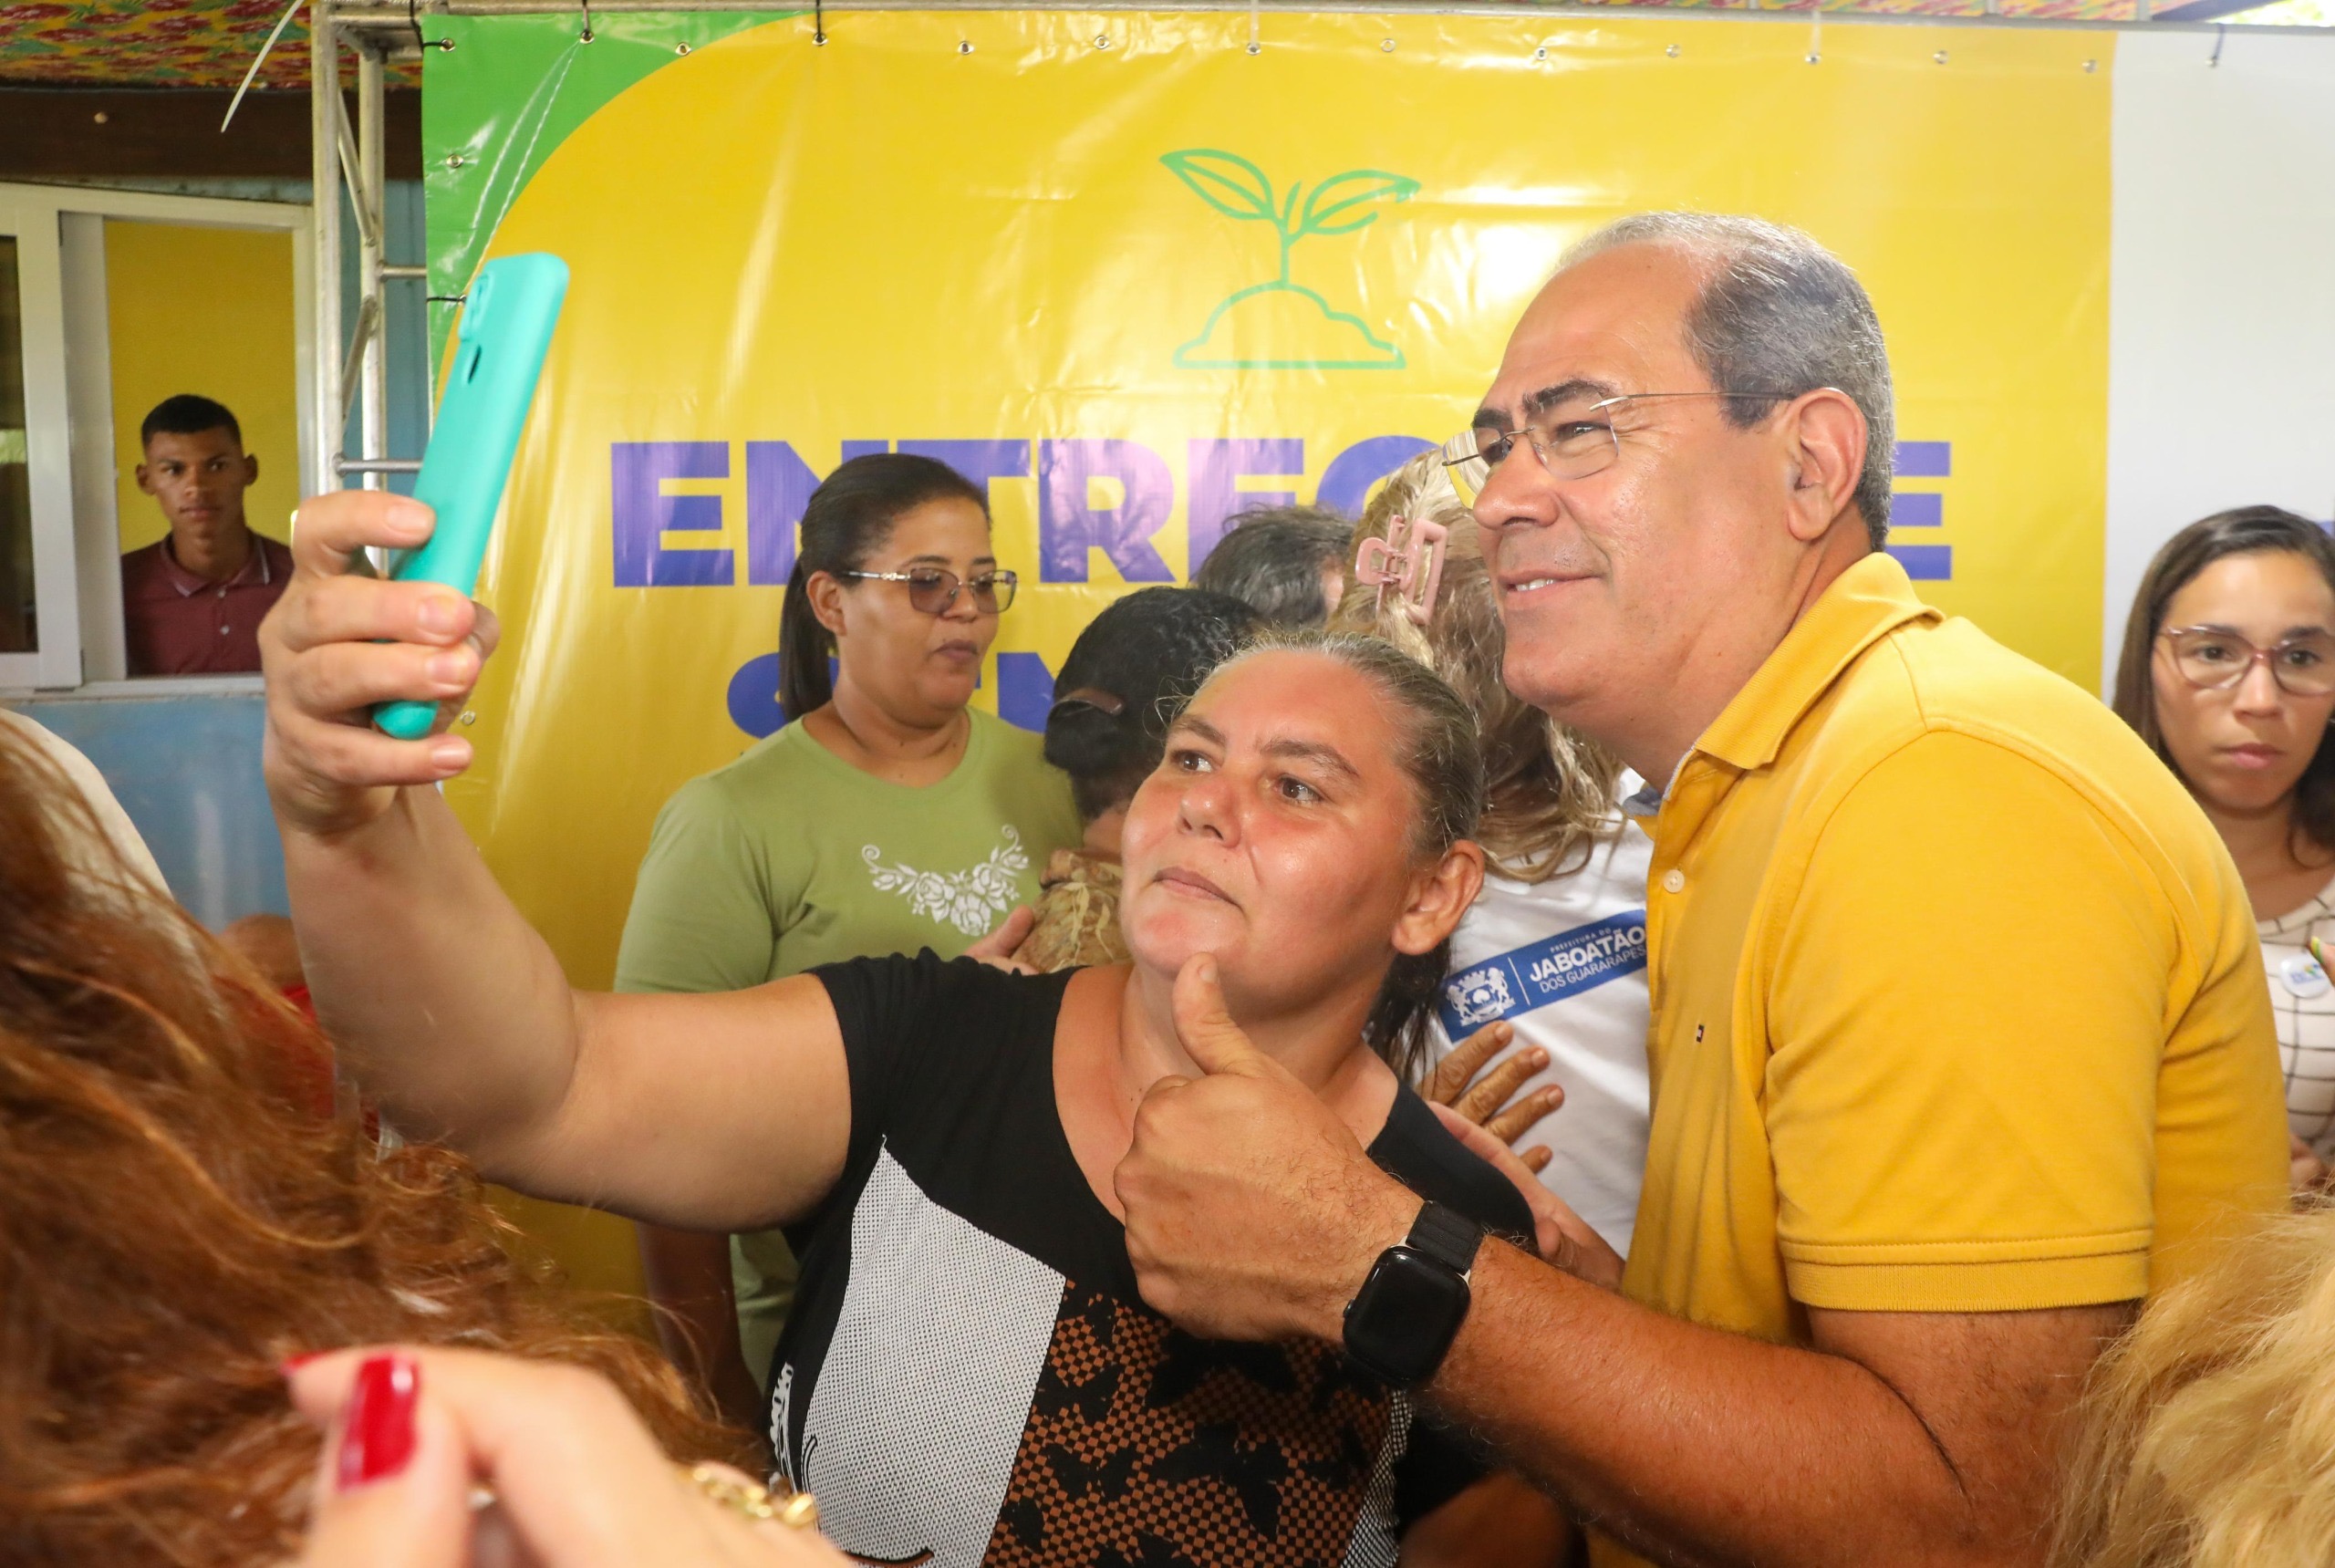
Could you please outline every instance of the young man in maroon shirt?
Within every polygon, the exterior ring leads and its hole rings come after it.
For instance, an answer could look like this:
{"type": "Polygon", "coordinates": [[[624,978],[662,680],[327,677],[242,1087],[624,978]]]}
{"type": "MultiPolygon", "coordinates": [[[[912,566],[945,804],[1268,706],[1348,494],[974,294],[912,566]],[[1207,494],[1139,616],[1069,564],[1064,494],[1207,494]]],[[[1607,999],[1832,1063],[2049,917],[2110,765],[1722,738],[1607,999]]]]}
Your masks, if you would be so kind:
{"type": "Polygon", "coordinates": [[[258,460],[244,452],[239,424],[227,408],[209,399],[183,393],[165,400],[147,416],[140,429],[144,459],[135,470],[140,489],[156,498],[171,529],[167,538],[122,556],[122,589],[128,671],[131,676],[253,672],[261,669],[255,635],[259,623],[288,584],[293,561],[287,545],[252,533],[244,517],[244,493],[257,478],[258,460]]]}

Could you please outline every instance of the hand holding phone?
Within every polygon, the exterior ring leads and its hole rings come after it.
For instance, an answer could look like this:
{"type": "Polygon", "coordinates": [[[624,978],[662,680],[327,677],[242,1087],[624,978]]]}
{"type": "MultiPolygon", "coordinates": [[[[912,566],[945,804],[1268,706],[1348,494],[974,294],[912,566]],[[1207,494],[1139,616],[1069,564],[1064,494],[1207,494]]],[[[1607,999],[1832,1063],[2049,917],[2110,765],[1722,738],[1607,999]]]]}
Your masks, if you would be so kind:
{"type": "MultiPolygon", "coordinates": [[[[436,582],[469,597],[476,582],[568,283],[569,270],[562,259],[545,253],[496,258],[482,267],[466,297],[443,395],[413,494],[435,511],[435,530],[427,543],[393,561],[389,576],[398,580],[436,582]]],[[[402,701],[380,704],[374,712],[375,726],[397,739],[415,740],[428,733],[437,713],[431,702],[402,701]]]]}

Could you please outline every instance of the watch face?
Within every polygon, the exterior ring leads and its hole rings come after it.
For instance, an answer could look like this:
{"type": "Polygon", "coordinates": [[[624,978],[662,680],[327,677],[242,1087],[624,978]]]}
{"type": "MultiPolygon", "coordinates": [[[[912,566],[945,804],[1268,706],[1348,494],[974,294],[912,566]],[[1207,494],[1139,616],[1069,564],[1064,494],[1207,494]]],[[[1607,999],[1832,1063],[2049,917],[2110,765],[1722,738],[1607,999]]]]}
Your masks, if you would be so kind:
{"type": "Polygon", "coordinates": [[[1349,1354],[1368,1370],[1399,1387],[1424,1382],[1438,1367],[1466,1314],[1470,1298],[1468,1282],[1446,1265],[1400,1245],[1383,1253],[1346,1312],[1344,1338],[1349,1354]]]}

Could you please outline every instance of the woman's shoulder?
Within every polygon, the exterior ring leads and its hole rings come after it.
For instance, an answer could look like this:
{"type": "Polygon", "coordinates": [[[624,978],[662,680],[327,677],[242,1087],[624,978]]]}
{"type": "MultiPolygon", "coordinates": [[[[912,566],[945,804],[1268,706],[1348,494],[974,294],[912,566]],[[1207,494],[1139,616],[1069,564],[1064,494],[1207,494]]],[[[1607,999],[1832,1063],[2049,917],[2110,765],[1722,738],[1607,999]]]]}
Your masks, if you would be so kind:
{"type": "Polygon", "coordinates": [[[802,822],[804,794],[829,778],[834,768],[843,765],[794,722],[751,745],[737,757],[682,783],[668,799],[660,815],[677,823],[702,824],[714,821],[764,822],[802,822]]]}
{"type": "Polygon", "coordinates": [[[1042,974],[1014,973],[968,957],[944,959],[929,947],[916,953],[860,957],[818,966],[809,971],[824,984],[834,1002],[847,1041],[859,1032],[878,1032],[897,1038],[939,1027],[960,1036],[1018,1034],[1043,1023],[1049,1039],[1063,992],[1074,970],[1042,974]]]}
{"type": "Polygon", "coordinates": [[[1587,856],[1577,867],[1541,880],[1527,880],[1488,870],[1479,896],[1464,918],[1463,931],[1473,933],[1491,925],[1519,936],[1546,935],[1645,909],[1652,847],[1636,826],[1624,824],[1614,835],[1601,835],[1586,845],[1587,856]]]}
{"type": "Polygon", "coordinates": [[[2325,940],[2335,936],[2335,876],[2331,878],[2300,906],[2275,917],[2256,920],[2258,937],[2265,945],[2299,948],[2312,936],[2325,940]]]}
{"type": "Polygon", "coordinates": [[[1009,815],[1023,823],[1024,830],[1036,837],[1033,847],[1042,852],[1077,842],[1083,826],[1074,806],[1067,775],[1044,760],[1043,733],[1023,729],[981,710],[968,710],[973,728],[968,760],[970,773],[979,777],[981,793],[993,802],[1004,802],[1009,815]]]}
{"type": "Polygon", "coordinates": [[[1043,734],[1024,729],[995,714],[978,708],[968,708],[965,711],[981,759],[991,766],[1020,765],[1034,761],[1043,763],[1043,734]]]}

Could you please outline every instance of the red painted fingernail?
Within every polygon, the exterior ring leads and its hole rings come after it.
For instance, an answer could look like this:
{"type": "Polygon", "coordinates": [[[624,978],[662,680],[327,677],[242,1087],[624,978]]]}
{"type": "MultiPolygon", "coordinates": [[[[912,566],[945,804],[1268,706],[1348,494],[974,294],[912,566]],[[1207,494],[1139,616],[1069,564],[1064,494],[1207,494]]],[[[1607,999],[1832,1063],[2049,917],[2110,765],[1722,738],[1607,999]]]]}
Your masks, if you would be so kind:
{"type": "Polygon", "coordinates": [[[415,1447],[415,1416],[420,1380],[418,1365],[407,1355],[385,1354],[368,1357],[359,1366],[344,1417],[337,1469],[337,1490],[347,1491],[400,1474],[410,1461],[415,1447]]]}
{"type": "Polygon", "coordinates": [[[278,1373],[287,1378],[304,1366],[318,1359],[328,1352],[318,1351],[300,1354],[286,1357],[278,1363],[278,1373]]]}

